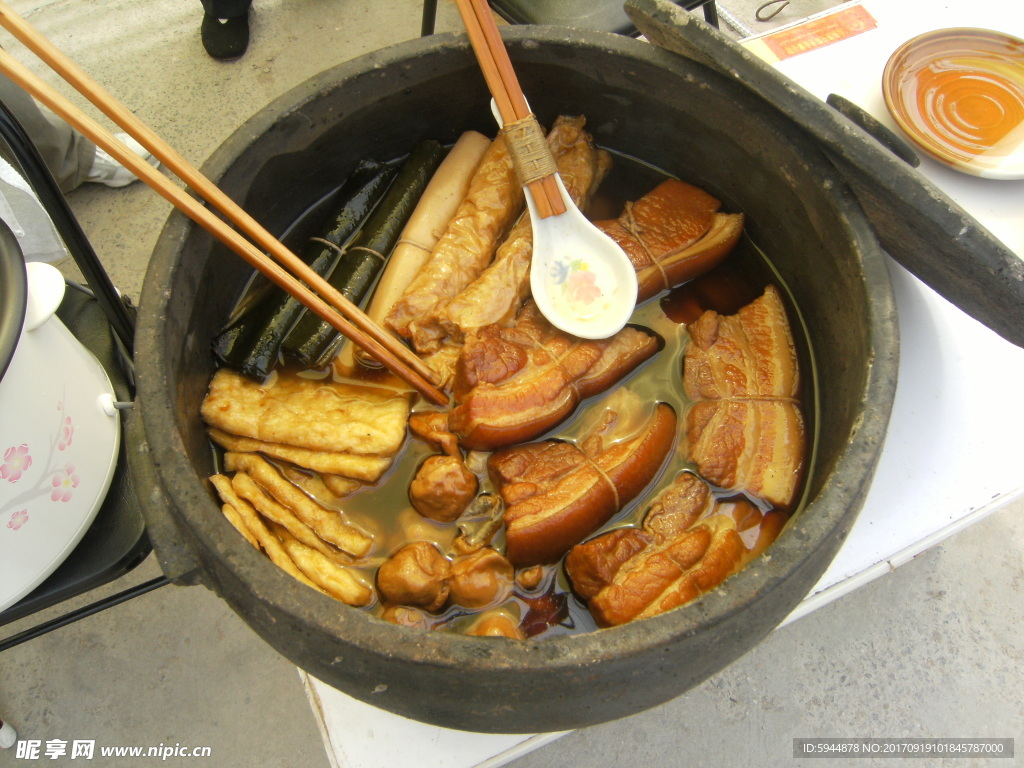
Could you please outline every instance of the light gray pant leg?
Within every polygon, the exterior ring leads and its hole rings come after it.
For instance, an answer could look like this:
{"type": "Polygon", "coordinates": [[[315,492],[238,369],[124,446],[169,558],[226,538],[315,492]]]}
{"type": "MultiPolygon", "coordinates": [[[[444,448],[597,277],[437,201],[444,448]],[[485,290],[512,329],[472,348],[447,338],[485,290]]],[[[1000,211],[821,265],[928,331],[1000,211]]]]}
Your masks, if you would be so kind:
{"type": "Polygon", "coordinates": [[[58,117],[36,103],[30,95],[5,76],[0,75],[0,98],[23,128],[39,152],[45,164],[57,182],[62,192],[69,192],[84,182],[91,168],[96,152],[95,145],[58,117]]]}

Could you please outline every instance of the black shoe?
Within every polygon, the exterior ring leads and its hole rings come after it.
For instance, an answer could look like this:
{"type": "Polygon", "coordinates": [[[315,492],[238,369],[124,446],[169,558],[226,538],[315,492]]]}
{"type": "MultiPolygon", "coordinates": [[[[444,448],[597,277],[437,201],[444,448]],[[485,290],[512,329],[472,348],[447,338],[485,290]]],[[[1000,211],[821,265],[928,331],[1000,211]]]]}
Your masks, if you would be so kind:
{"type": "Polygon", "coordinates": [[[204,13],[201,29],[201,37],[205,50],[211,57],[221,60],[231,60],[239,58],[246,52],[249,41],[249,27],[248,14],[225,19],[219,19],[204,13]]]}

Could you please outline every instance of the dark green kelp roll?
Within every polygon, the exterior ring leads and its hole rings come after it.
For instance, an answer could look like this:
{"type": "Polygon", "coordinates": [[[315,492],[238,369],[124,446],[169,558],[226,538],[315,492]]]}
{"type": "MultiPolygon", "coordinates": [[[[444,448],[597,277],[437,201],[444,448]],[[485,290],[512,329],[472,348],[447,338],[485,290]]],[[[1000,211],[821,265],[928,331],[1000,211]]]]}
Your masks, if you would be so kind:
{"type": "MultiPolygon", "coordinates": [[[[387,194],[349,245],[329,278],[329,282],[354,304],[361,304],[380,273],[425,188],[448,151],[434,140],[424,140],[417,144],[406,159],[387,194]]],[[[306,311],[287,337],[283,345],[286,353],[306,366],[320,368],[330,363],[337,353],[344,339],[334,328],[314,314],[306,311]]]]}
{"type": "MultiPolygon", "coordinates": [[[[275,286],[270,286],[270,290],[244,308],[215,339],[213,345],[214,355],[222,364],[258,380],[266,378],[279,359],[283,342],[305,311],[303,304],[275,286]]],[[[319,228],[319,235],[308,240],[299,257],[320,276],[326,276],[337,264],[345,246],[381,199],[397,171],[388,165],[371,160],[363,160],[357,165],[337,193],[338,206],[319,228]]]]}

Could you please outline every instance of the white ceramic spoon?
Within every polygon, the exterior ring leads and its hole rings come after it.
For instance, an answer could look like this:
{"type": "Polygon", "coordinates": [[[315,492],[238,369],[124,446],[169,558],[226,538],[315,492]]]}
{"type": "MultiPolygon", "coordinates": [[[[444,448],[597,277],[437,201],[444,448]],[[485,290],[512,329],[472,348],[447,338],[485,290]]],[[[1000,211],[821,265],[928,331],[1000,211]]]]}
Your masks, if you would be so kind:
{"type": "MultiPolygon", "coordinates": [[[[526,171],[516,168],[526,195],[533,232],[533,249],[531,267],[531,291],[539,309],[554,326],[572,335],[593,339],[608,338],[624,326],[634,309],[638,290],[636,274],[623,250],[581,214],[556,173],[532,180],[522,178],[526,171]],[[538,206],[533,192],[543,196],[543,206],[538,206]]],[[[486,0],[456,0],[472,47],[492,96],[491,109],[500,127],[523,121],[533,121],[532,128],[526,125],[526,135],[533,134],[536,125],[486,0]]],[[[530,148],[527,154],[549,152],[542,137],[530,148]]],[[[545,173],[555,167],[549,153],[547,162],[538,163],[545,173]]]]}
{"type": "MultiPolygon", "coordinates": [[[[534,233],[530,275],[532,296],[543,315],[557,328],[578,337],[590,339],[606,339],[623,328],[634,310],[638,292],[636,272],[622,248],[584,216],[567,192],[559,175],[555,173],[554,178],[565,208],[564,212],[543,218],[539,215],[530,187],[523,187],[534,233]]],[[[505,124],[493,98],[490,109],[500,127],[505,124]]]]}
{"type": "Polygon", "coordinates": [[[587,219],[574,204],[557,174],[555,178],[566,208],[564,213],[542,218],[538,215],[530,189],[525,190],[533,232],[533,250],[531,266],[531,291],[538,308],[553,325],[572,335],[589,339],[606,339],[623,328],[634,310],[638,292],[637,275],[623,249],[587,219]]]}

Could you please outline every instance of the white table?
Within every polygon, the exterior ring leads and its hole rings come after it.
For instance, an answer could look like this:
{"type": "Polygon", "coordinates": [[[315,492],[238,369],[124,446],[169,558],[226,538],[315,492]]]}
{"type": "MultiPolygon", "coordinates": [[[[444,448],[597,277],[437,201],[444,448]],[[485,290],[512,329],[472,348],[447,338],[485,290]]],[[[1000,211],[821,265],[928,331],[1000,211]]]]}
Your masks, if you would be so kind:
{"type": "MultiPolygon", "coordinates": [[[[1024,378],[1024,349],[1016,348],[948,303],[894,262],[890,262],[899,313],[901,352],[898,386],[887,439],[872,487],[850,536],[817,585],[784,623],[790,622],[888,572],[1024,493],[1024,449],[1016,442],[1024,432],[1024,407],[1019,406],[1024,378]]],[[[903,42],[921,32],[953,26],[991,27],[1024,37],[1024,3],[999,0],[951,0],[944,2],[865,0],[862,4],[878,22],[878,28],[849,39],[778,63],[777,68],[823,100],[832,91],[846,97],[896,129],[884,106],[879,83],[887,57],[903,42]]],[[[463,768],[499,766],[559,737],[562,733],[530,735],[497,735],[466,733],[422,724],[371,707],[302,674],[332,763],[343,768],[444,766],[463,768]]],[[[987,181],[965,176],[925,158],[919,170],[1024,259],[1024,181],[987,181]]]]}

